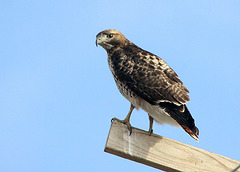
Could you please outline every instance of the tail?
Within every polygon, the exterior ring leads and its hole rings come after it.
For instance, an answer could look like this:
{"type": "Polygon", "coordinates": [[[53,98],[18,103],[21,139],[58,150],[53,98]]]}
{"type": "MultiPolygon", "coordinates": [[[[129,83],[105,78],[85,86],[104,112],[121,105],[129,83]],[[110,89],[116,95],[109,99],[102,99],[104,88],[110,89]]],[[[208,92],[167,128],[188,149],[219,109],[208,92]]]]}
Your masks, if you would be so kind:
{"type": "Polygon", "coordinates": [[[175,120],[176,120],[181,127],[193,138],[197,141],[199,141],[198,134],[199,136],[199,131],[197,127],[196,128],[194,120],[192,117],[186,105],[184,105],[178,106],[171,103],[166,102],[162,102],[161,104],[160,102],[160,107],[164,108],[167,113],[175,120]]]}

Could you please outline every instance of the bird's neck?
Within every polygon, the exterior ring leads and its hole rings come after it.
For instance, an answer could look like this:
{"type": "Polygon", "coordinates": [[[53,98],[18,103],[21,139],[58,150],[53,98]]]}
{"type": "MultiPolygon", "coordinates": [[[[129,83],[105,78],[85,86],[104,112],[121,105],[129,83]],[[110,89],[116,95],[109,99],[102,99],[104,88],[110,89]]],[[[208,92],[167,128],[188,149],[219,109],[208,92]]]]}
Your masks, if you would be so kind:
{"type": "Polygon", "coordinates": [[[109,49],[106,49],[106,50],[108,54],[112,54],[116,51],[120,49],[124,49],[124,47],[131,45],[133,45],[133,43],[127,40],[124,44],[119,44],[118,46],[114,46],[109,49]]]}

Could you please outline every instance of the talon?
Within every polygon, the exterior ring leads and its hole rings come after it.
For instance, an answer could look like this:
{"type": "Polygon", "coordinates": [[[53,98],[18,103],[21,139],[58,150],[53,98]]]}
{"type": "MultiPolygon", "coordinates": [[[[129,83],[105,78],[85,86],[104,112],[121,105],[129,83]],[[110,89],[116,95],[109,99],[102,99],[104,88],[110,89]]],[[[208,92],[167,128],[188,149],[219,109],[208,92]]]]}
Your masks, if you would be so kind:
{"type": "Polygon", "coordinates": [[[148,131],[150,137],[152,135],[153,131],[154,130],[150,130],[151,131],[148,131]]]}
{"type": "Polygon", "coordinates": [[[111,121],[112,124],[114,122],[114,118],[112,118],[111,121]]]}
{"type": "Polygon", "coordinates": [[[111,123],[115,121],[122,122],[122,121],[117,118],[116,119],[115,117],[111,119],[111,123]]]}
{"type": "Polygon", "coordinates": [[[121,120],[117,118],[113,118],[112,117],[111,122],[116,121],[124,124],[128,126],[127,127],[130,133],[129,136],[132,134],[132,129],[131,125],[129,121],[130,121],[130,117],[132,112],[134,108],[135,107],[131,104],[130,110],[129,111],[127,115],[124,120],[121,120]]]}
{"type": "Polygon", "coordinates": [[[129,136],[131,136],[132,132],[132,127],[130,127],[132,126],[128,127],[129,133],[130,131],[129,136]]]}

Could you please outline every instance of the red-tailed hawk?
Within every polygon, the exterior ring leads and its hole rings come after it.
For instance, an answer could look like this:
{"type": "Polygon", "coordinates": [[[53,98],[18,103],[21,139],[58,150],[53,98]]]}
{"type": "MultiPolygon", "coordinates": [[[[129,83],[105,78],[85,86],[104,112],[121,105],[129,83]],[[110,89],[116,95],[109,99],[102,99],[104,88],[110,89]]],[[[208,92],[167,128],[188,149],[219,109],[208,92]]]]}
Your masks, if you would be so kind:
{"type": "Polygon", "coordinates": [[[138,109],[141,108],[148,113],[150,122],[149,129],[149,135],[153,132],[152,128],[153,120],[161,124],[166,123],[175,126],[180,126],[193,138],[198,141],[199,130],[195,125],[194,121],[186,105],[186,102],[190,101],[188,89],[183,84],[176,73],[159,57],[149,52],[142,49],[131,42],[121,33],[119,31],[112,29],[105,30],[97,34],[96,39],[96,45],[100,45],[107,51],[108,57],[108,63],[117,86],[122,95],[131,103],[131,106],[128,114],[124,120],[120,120],[116,118],[111,119],[126,124],[131,133],[132,128],[129,121],[132,112],[134,108],[138,109]]]}

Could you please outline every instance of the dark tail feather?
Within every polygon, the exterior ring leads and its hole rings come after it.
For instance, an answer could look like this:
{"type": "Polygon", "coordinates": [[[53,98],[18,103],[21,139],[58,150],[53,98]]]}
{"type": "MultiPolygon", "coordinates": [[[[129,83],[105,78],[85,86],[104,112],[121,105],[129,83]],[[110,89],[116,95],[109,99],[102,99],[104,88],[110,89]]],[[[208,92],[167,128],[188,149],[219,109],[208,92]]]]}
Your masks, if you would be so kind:
{"type": "Polygon", "coordinates": [[[161,104],[160,102],[160,107],[164,108],[167,113],[174,119],[178,122],[181,127],[193,138],[197,141],[199,141],[198,134],[199,136],[199,131],[197,127],[196,128],[194,120],[192,117],[186,105],[178,106],[171,103],[166,102],[162,102],[161,104]]]}
{"type": "Polygon", "coordinates": [[[198,134],[199,136],[199,131],[197,127],[195,126],[192,130],[187,127],[186,125],[182,125],[179,123],[182,128],[193,138],[197,141],[199,141],[198,134]]]}

